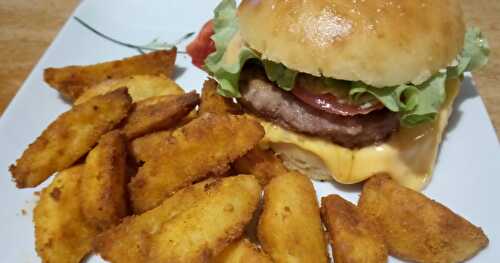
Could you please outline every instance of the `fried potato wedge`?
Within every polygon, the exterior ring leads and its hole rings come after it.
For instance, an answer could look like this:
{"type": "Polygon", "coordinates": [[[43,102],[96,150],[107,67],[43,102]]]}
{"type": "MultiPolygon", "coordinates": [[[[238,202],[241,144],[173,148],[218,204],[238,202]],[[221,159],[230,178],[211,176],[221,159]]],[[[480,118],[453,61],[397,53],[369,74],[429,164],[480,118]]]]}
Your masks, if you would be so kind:
{"type": "Polygon", "coordinates": [[[120,88],[126,87],[130,96],[131,96],[133,102],[136,102],[153,97],[168,95],[180,95],[184,93],[183,89],[177,85],[174,81],[162,75],[135,75],[117,79],[112,79],[99,83],[84,90],[82,94],[74,101],[74,106],[83,103],[96,96],[105,94],[120,88]]]}
{"type": "Polygon", "coordinates": [[[326,243],[320,216],[320,210],[317,203],[316,194],[311,182],[306,176],[293,172],[273,178],[265,188],[264,193],[264,207],[259,222],[257,233],[263,249],[267,252],[276,263],[287,262],[329,262],[326,243]]]}
{"type": "Polygon", "coordinates": [[[131,98],[127,93],[126,89],[120,89],[107,94],[96,97],[89,101],[80,105],[75,106],[70,110],[61,115],[45,129],[41,135],[33,142],[17,161],[15,165],[10,165],[10,170],[16,182],[18,188],[34,187],[38,185],[55,172],[69,167],[76,161],[88,152],[97,142],[101,136],[115,127],[120,121],[126,117],[131,106],[131,98]]]}
{"type": "Polygon", "coordinates": [[[263,129],[258,122],[244,116],[224,115],[205,114],[172,133],[172,139],[158,148],[159,155],[155,158],[145,162],[129,185],[129,191],[131,196],[132,206],[135,213],[141,213],[157,206],[166,198],[170,196],[176,191],[194,182],[211,175],[221,174],[230,169],[229,164],[249,151],[260,141],[264,134],[263,129]]]}
{"type": "Polygon", "coordinates": [[[96,244],[96,250],[103,258],[111,262],[204,262],[221,251],[229,244],[240,236],[246,223],[250,220],[259,200],[260,188],[254,176],[237,176],[220,179],[209,179],[182,189],[166,200],[159,206],[140,215],[127,218],[119,225],[99,235],[96,244]]]}
{"type": "Polygon", "coordinates": [[[150,255],[153,262],[205,262],[241,236],[246,225],[251,219],[260,199],[261,188],[257,180],[251,175],[240,175],[221,179],[221,186],[214,185],[208,197],[196,202],[192,208],[174,218],[162,226],[159,233],[152,237],[150,255]]]}
{"type": "Polygon", "coordinates": [[[274,155],[274,153],[270,150],[265,150],[255,147],[244,156],[238,159],[233,163],[233,167],[236,172],[242,174],[252,174],[258,179],[260,184],[264,186],[273,178],[280,175],[286,174],[288,171],[285,167],[280,159],[274,155]]]}
{"type": "Polygon", "coordinates": [[[153,97],[136,103],[135,107],[128,116],[122,129],[125,135],[129,139],[133,139],[152,132],[173,127],[193,110],[199,102],[199,96],[195,91],[181,95],[169,95],[158,97],[153,97]]]}
{"type": "Polygon", "coordinates": [[[88,155],[85,162],[85,172],[80,181],[79,193],[83,215],[87,222],[101,231],[119,223],[120,219],[126,216],[128,212],[126,188],[129,180],[126,170],[126,151],[125,140],[123,136],[117,129],[102,136],[98,144],[88,155]]]}
{"type": "Polygon", "coordinates": [[[322,198],[322,203],[321,212],[323,220],[328,230],[333,249],[333,255],[335,263],[362,263],[366,262],[379,263],[387,262],[388,258],[388,252],[380,229],[378,223],[371,218],[363,216],[355,205],[337,195],[330,195],[322,198]]]}
{"type": "Polygon", "coordinates": [[[159,155],[158,151],[162,148],[161,145],[170,143],[168,141],[173,139],[172,134],[173,130],[165,130],[148,134],[144,136],[135,139],[130,142],[128,149],[131,156],[137,161],[146,161],[155,158],[159,155]]]}
{"type": "Polygon", "coordinates": [[[217,88],[218,84],[214,79],[209,79],[204,82],[202,91],[200,107],[200,114],[206,113],[223,114],[229,113],[230,114],[240,114],[242,111],[238,104],[234,103],[231,99],[223,97],[217,93],[217,88]]]}
{"type": "Polygon", "coordinates": [[[122,223],[104,232],[97,237],[95,245],[97,251],[105,259],[112,262],[142,262],[149,252],[150,246],[150,238],[159,231],[162,225],[174,217],[190,208],[197,202],[202,199],[207,197],[208,189],[217,182],[213,179],[208,179],[182,189],[166,200],[159,206],[138,216],[131,216],[124,219],[122,223]]]}
{"type": "Polygon", "coordinates": [[[97,234],[97,230],[87,224],[82,216],[80,208],[80,201],[77,194],[78,190],[78,182],[83,174],[84,166],[76,166],[65,170],[56,175],[51,184],[41,192],[39,201],[34,209],[35,241],[36,250],[43,262],[73,263],[81,261],[92,249],[92,242],[97,234]]]}
{"type": "Polygon", "coordinates": [[[431,263],[438,262],[461,262],[471,257],[488,245],[488,239],[480,228],[475,226],[446,207],[413,190],[399,185],[385,175],[377,175],[367,181],[364,185],[358,206],[363,214],[376,218],[382,227],[384,237],[390,254],[406,260],[431,263]]]}
{"type": "Polygon", "coordinates": [[[251,243],[248,239],[245,238],[233,243],[227,247],[210,262],[215,263],[271,263],[273,262],[269,256],[255,245],[251,243]]]}
{"type": "Polygon", "coordinates": [[[106,80],[123,78],[128,76],[144,74],[157,75],[162,74],[170,78],[174,70],[177,50],[175,48],[168,51],[157,51],[146,54],[131,57],[119,60],[101,63],[93,65],[83,66],[69,66],[61,68],[47,68],[44,72],[44,80],[52,87],[60,92],[63,96],[71,101],[75,100],[87,89],[106,80]]]}

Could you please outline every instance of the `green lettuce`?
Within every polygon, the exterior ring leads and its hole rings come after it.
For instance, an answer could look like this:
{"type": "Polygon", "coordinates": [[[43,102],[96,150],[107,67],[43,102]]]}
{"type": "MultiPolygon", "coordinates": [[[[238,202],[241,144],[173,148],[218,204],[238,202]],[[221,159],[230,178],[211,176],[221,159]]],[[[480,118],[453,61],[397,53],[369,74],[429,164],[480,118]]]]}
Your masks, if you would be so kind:
{"type": "MultiPolygon", "coordinates": [[[[457,78],[462,76],[465,71],[471,71],[484,65],[488,62],[489,49],[488,44],[478,28],[471,28],[466,31],[464,42],[464,48],[457,58],[454,65],[440,71],[420,85],[406,84],[390,87],[373,87],[360,82],[352,82],[349,94],[352,101],[359,101],[367,95],[372,96],[384,104],[389,110],[400,113],[402,126],[415,126],[435,119],[446,96],[445,82],[447,78],[457,78]]],[[[205,62],[205,67],[219,83],[218,93],[227,97],[241,97],[238,84],[242,67],[249,60],[259,61],[263,66],[268,78],[281,88],[288,91],[293,89],[298,72],[287,68],[282,64],[260,59],[260,54],[249,48],[242,42],[239,33],[239,25],[237,15],[236,4],[234,0],[223,0],[214,11],[214,29],[215,33],[212,37],[216,47],[216,51],[208,56],[205,62]]]]}
{"type": "Polygon", "coordinates": [[[464,48],[457,58],[457,65],[452,67],[448,67],[447,72],[449,77],[452,78],[460,77],[465,71],[472,71],[485,65],[488,61],[488,57],[490,52],[489,45],[487,41],[483,36],[479,28],[471,27],[466,31],[464,43],[464,48]]]}
{"type": "Polygon", "coordinates": [[[367,93],[375,97],[392,111],[401,113],[401,124],[410,127],[426,122],[434,120],[440,108],[446,97],[445,83],[447,78],[455,78],[459,77],[466,71],[472,71],[486,64],[488,60],[489,49],[487,41],[482,35],[479,29],[475,28],[471,28],[466,31],[465,37],[464,48],[457,58],[456,65],[449,67],[445,70],[440,71],[425,82],[419,85],[407,84],[391,87],[378,88],[370,86],[360,82],[354,82],[350,91],[350,95],[354,102],[358,98],[367,93]]]}
{"type": "MultiPolygon", "coordinates": [[[[238,84],[242,67],[248,60],[255,59],[260,59],[259,54],[241,43],[230,43],[238,37],[239,31],[239,25],[237,17],[236,4],[234,0],[222,0],[214,11],[214,17],[213,21],[215,34],[212,37],[216,47],[216,51],[209,55],[205,61],[205,68],[212,73],[214,77],[219,83],[218,91],[222,96],[231,97],[241,97],[238,84]]],[[[278,84],[278,86],[286,90],[291,90],[294,85],[297,72],[289,69],[281,64],[266,60],[262,62],[268,78],[278,84]]]]}

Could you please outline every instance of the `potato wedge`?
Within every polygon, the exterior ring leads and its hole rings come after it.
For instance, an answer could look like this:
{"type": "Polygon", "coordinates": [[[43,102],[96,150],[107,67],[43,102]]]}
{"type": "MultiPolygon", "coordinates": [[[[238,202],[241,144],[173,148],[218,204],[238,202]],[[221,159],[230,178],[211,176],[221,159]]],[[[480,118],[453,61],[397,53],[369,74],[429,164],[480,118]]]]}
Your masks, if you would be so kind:
{"type": "Polygon", "coordinates": [[[221,179],[220,189],[215,184],[212,194],[196,203],[192,208],[179,215],[161,227],[160,232],[152,237],[152,242],[149,258],[156,262],[206,262],[212,257],[221,252],[224,248],[242,235],[246,224],[250,221],[259,202],[261,189],[257,180],[252,175],[243,175],[221,179]]]}
{"type": "Polygon", "coordinates": [[[192,111],[199,102],[199,96],[195,91],[181,95],[169,95],[158,97],[153,97],[136,103],[135,107],[128,116],[122,129],[128,140],[133,139],[152,132],[173,127],[192,111]]]}
{"type": "Polygon", "coordinates": [[[84,166],[76,166],[65,170],[56,175],[51,184],[41,192],[39,201],[34,209],[35,241],[36,250],[43,262],[73,263],[81,261],[92,249],[92,242],[97,234],[97,230],[86,223],[80,211],[80,201],[77,194],[78,190],[78,182],[83,174],[84,166]]]}
{"type": "Polygon", "coordinates": [[[143,162],[155,158],[159,155],[159,150],[163,144],[168,144],[168,140],[173,140],[172,134],[173,130],[165,130],[148,134],[142,137],[136,138],[130,143],[128,148],[131,155],[138,162],[142,161],[143,162]]]}
{"type": "Polygon", "coordinates": [[[401,186],[385,175],[378,175],[368,180],[364,185],[358,206],[365,215],[376,218],[382,227],[384,237],[390,254],[406,260],[418,262],[461,262],[471,257],[488,245],[488,239],[480,228],[475,226],[446,207],[413,190],[401,186]]]}
{"type": "Polygon", "coordinates": [[[112,262],[143,262],[150,248],[149,238],[158,232],[161,226],[174,217],[190,208],[201,199],[206,198],[207,190],[217,182],[213,179],[208,179],[182,189],[171,197],[167,199],[159,206],[138,216],[131,216],[123,220],[122,223],[104,232],[97,237],[96,242],[96,251],[105,259],[112,262]]]}
{"type": "Polygon", "coordinates": [[[328,229],[333,251],[333,255],[335,263],[362,263],[366,262],[377,263],[383,263],[388,261],[388,252],[378,223],[371,218],[367,217],[363,217],[357,207],[348,201],[337,195],[330,195],[322,198],[322,205],[321,210],[323,221],[328,229]]]}
{"type": "Polygon", "coordinates": [[[74,106],[83,103],[96,96],[103,95],[119,88],[126,87],[130,96],[131,96],[133,102],[136,102],[153,97],[168,95],[180,95],[184,93],[183,89],[177,85],[174,81],[162,75],[135,75],[117,79],[112,79],[99,83],[84,90],[82,94],[74,101],[74,106]]]}
{"type": "Polygon", "coordinates": [[[237,173],[242,174],[252,174],[258,179],[260,184],[264,186],[273,178],[280,175],[286,174],[288,171],[285,167],[280,159],[274,155],[274,153],[270,150],[265,150],[255,147],[244,156],[238,159],[233,163],[233,167],[237,173]]]}
{"type": "Polygon", "coordinates": [[[107,94],[96,97],[86,103],[75,106],[70,110],[61,115],[45,129],[41,135],[28,148],[17,161],[15,165],[10,165],[10,170],[16,182],[18,188],[34,187],[38,185],[55,172],[69,167],[76,161],[88,152],[97,142],[102,135],[115,127],[120,121],[126,117],[131,106],[131,100],[125,89],[120,89],[107,94]]]}
{"type": "Polygon", "coordinates": [[[200,107],[200,114],[206,113],[223,114],[240,114],[242,111],[238,104],[234,103],[231,99],[223,97],[217,93],[217,88],[218,84],[214,79],[209,79],[204,82],[202,91],[200,107]]]}
{"type": "Polygon", "coordinates": [[[270,255],[274,262],[278,263],[293,262],[329,262],[326,243],[320,216],[320,212],[316,198],[316,194],[313,186],[310,180],[306,176],[293,172],[273,178],[265,188],[264,193],[264,207],[259,221],[258,230],[258,237],[263,249],[270,255]]]}
{"type": "Polygon", "coordinates": [[[269,256],[255,245],[251,243],[248,239],[244,238],[237,241],[227,247],[210,262],[215,263],[271,263],[273,262],[269,256]]]}
{"type": "Polygon", "coordinates": [[[159,155],[155,158],[146,162],[140,169],[129,185],[129,191],[131,196],[132,206],[135,213],[141,213],[155,207],[178,190],[194,182],[202,179],[210,175],[222,174],[229,169],[229,164],[246,153],[256,145],[264,135],[264,131],[258,122],[242,116],[205,114],[189,123],[173,133],[172,138],[157,151],[159,155]]]}
{"type": "Polygon", "coordinates": [[[255,178],[247,175],[231,177],[220,179],[209,179],[182,189],[166,200],[159,206],[140,215],[127,218],[119,225],[99,235],[96,244],[96,250],[103,258],[111,262],[203,262],[221,251],[235,239],[240,236],[246,223],[250,220],[259,200],[260,188],[255,178]]]}
{"type": "Polygon", "coordinates": [[[102,136],[98,144],[88,155],[85,162],[85,172],[80,181],[79,193],[83,215],[87,222],[101,231],[119,223],[120,219],[124,217],[128,214],[126,187],[129,180],[126,171],[126,156],[125,139],[117,129],[102,136]]]}
{"type": "Polygon", "coordinates": [[[177,50],[175,48],[168,51],[157,51],[146,54],[130,57],[124,59],[85,66],[69,66],[61,68],[47,68],[44,72],[44,80],[52,87],[60,92],[63,96],[71,101],[75,100],[87,89],[106,80],[123,78],[129,76],[143,74],[158,75],[162,74],[169,77],[173,74],[177,50]]]}

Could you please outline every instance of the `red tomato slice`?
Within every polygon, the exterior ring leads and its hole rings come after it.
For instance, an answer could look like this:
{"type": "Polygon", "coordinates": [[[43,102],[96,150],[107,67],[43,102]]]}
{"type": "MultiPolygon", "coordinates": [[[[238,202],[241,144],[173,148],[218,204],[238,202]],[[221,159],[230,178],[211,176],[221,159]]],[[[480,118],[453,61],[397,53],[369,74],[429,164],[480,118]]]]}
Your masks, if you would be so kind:
{"type": "Polygon", "coordinates": [[[212,20],[205,23],[195,39],[188,45],[186,49],[187,53],[191,56],[193,64],[198,67],[202,69],[204,65],[204,61],[208,55],[216,50],[214,41],[210,38],[214,33],[213,24],[212,20]]]}
{"type": "Polygon", "coordinates": [[[345,116],[353,116],[359,114],[367,114],[375,110],[381,109],[384,107],[382,103],[378,102],[370,105],[358,105],[350,103],[346,101],[339,100],[337,97],[332,94],[316,94],[311,92],[306,89],[296,85],[292,91],[293,94],[299,99],[305,103],[317,109],[331,113],[340,115],[345,116]]]}

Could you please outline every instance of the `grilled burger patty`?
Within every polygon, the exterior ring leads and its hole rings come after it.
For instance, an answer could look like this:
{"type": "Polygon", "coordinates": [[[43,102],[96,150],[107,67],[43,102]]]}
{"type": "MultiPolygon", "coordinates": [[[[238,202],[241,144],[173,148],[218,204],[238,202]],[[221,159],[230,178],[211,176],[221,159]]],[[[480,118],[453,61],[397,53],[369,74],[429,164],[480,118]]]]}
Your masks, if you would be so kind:
{"type": "Polygon", "coordinates": [[[343,116],[325,112],[314,108],[302,102],[289,92],[284,91],[279,88],[273,83],[267,79],[263,71],[259,67],[252,65],[245,68],[241,75],[240,84],[240,91],[242,96],[239,100],[243,106],[257,115],[265,119],[273,122],[283,127],[297,132],[320,137],[330,140],[337,144],[350,148],[355,148],[367,146],[388,139],[392,133],[396,131],[399,127],[399,118],[398,114],[385,109],[374,111],[365,115],[361,114],[353,116],[343,116]]]}

